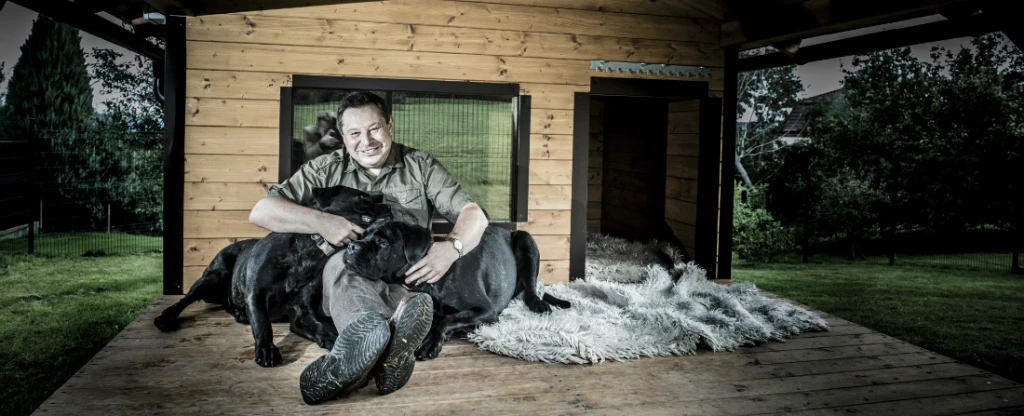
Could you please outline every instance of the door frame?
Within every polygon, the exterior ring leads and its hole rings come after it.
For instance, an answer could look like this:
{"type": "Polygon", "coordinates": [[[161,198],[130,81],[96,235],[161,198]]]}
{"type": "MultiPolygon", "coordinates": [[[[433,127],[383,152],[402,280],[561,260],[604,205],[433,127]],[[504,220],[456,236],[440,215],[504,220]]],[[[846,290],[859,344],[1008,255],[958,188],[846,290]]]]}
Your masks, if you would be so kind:
{"type": "MultiPolygon", "coordinates": [[[[589,158],[589,136],[590,102],[591,96],[615,96],[659,98],[684,100],[691,99],[703,99],[708,97],[709,83],[705,81],[687,81],[592,77],[589,92],[575,92],[574,99],[572,174],[569,276],[570,280],[585,278],[585,261],[589,158]]],[[[714,239],[718,224],[706,224],[704,228],[711,227],[711,239],[708,247],[716,245],[714,239]]],[[[701,245],[701,236],[707,239],[707,232],[702,232],[698,229],[697,246],[701,245]]],[[[703,174],[704,164],[698,170],[698,178],[711,176],[703,174]]],[[[717,169],[715,169],[715,183],[717,192],[717,169]]],[[[714,268],[714,261],[709,264],[714,268]]],[[[701,188],[700,181],[697,189],[701,188]]]]}

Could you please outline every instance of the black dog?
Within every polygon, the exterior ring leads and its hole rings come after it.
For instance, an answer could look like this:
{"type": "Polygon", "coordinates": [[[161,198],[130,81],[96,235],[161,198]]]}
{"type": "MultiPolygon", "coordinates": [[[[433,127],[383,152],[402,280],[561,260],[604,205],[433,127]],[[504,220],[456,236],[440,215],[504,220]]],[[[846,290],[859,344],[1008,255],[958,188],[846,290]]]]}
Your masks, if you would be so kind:
{"type": "MultiPolygon", "coordinates": [[[[434,302],[434,320],[427,336],[416,353],[417,358],[423,360],[436,358],[445,342],[456,332],[468,332],[483,324],[496,322],[499,315],[516,295],[523,292],[523,300],[530,310],[539,313],[550,312],[550,305],[565,309],[571,305],[546,293],[542,298],[538,295],[537,282],[539,267],[539,252],[533,236],[524,231],[511,231],[488,225],[478,246],[453,264],[441,280],[434,284],[413,286],[411,290],[428,293],[434,302]]],[[[433,241],[430,231],[426,228],[411,224],[384,220],[372,224],[361,239],[350,244],[345,262],[348,269],[363,277],[398,284],[404,282],[406,271],[426,255],[433,241]]]]}
{"type": "MultiPolygon", "coordinates": [[[[322,271],[329,257],[308,234],[270,233],[266,238],[239,241],[230,245],[219,252],[201,276],[180,301],[164,310],[154,323],[162,331],[178,329],[178,316],[190,304],[200,300],[209,303],[223,304],[238,322],[251,324],[255,343],[255,362],[264,367],[279,365],[282,359],[278,348],[273,344],[271,322],[290,318],[290,331],[315,342],[323,348],[330,349],[338,335],[330,319],[321,313],[322,285],[322,271]]],[[[314,190],[312,201],[307,206],[332,214],[339,215],[364,228],[379,219],[392,217],[391,211],[368,194],[348,187],[339,186],[314,190]]]]}

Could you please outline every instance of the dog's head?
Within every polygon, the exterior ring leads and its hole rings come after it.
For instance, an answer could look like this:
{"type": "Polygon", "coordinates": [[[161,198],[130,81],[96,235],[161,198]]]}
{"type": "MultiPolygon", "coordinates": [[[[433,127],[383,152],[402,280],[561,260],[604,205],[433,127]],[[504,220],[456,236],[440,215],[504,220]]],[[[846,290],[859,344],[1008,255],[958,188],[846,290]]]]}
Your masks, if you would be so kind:
{"type": "Polygon", "coordinates": [[[364,229],[376,221],[382,219],[392,219],[392,212],[386,205],[381,202],[380,197],[376,198],[365,192],[345,186],[333,186],[335,187],[313,189],[313,199],[310,203],[311,207],[318,210],[343,217],[364,229]]]}
{"type": "Polygon", "coordinates": [[[405,272],[413,265],[425,256],[433,241],[430,230],[414,224],[384,220],[380,220],[371,225],[361,239],[348,244],[345,262],[347,269],[362,277],[397,284],[403,283],[405,277],[405,272]]]}

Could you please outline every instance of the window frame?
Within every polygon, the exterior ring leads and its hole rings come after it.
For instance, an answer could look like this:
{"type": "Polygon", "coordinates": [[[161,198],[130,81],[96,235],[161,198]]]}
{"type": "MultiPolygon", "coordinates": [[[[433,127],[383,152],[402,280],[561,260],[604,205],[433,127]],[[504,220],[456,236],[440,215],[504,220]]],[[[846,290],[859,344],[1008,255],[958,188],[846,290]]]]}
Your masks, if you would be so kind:
{"type": "MultiPolygon", "coordinates": [[[[528,218],[529,149],[531,96],[520,94],[519,83],[498,83],[381,78],[305,75],[292,75],[291,87],[280,87],[280,94],[278,179],[280,183],[292,176],[292,136],[294,117],[293,94],[295,89],[376,90],[467,95],[500,96],[513,96],[512,169],[510,181],[511,202],[509,220],[490,221],[490,225],[515,230],[517,222],[526,222],[528,218]]],[[[443,221],[434,221],[431,227],[434,233],[443,234],[451,231],[453,224],[443,221]]]]}

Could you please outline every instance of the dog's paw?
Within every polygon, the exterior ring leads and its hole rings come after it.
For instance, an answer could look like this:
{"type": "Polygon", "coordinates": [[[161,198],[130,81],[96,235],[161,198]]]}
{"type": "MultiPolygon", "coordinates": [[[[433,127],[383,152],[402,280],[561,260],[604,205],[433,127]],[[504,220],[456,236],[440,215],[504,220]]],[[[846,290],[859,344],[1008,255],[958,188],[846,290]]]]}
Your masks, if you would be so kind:
{"type": "Polygon", "coordinates": [[[527,300],[524,302],[526,305],[532,312],[542,314],[551,312],[551,306],[546,302],[540,299],[534,299],[532,300],[527,300]]]}
{"type": "Polygon", "coordinates": [[[427,335],[420,347],[416,352],[416,358],[421,361],[434,359],[438,357],[443,346],[444,340],[440,334],[433,331],[427,335]]]}
{"type": "Polygon", "coordinates": [[[273,367],[281,364],[283,360],[279,350],[275,345],[271,345],[268,347],[257,347],[254,361],[259,365],[263,367],[273,367]]]}
{"type": "Polygon", "coordinates": [[[337,338],[336,334],[334,337],[323,336],[318,340],[317,345],[324,349],[331,350],[333,347],[337,338]]]}
{"type": "Polygon", "coordinates": [[[173,331],[179,329],[180,324],[179,320],[175,317],[160,315],[154,321],[155,326],[161,331],[173,331]]]}
{"type": "Polygon", "coordinates": [[[544,301],[552,306],[562,309],[567,309],[571,307],[571,303],[567,301],[557,298],[546,293],[543,298],[544,301]]]}

